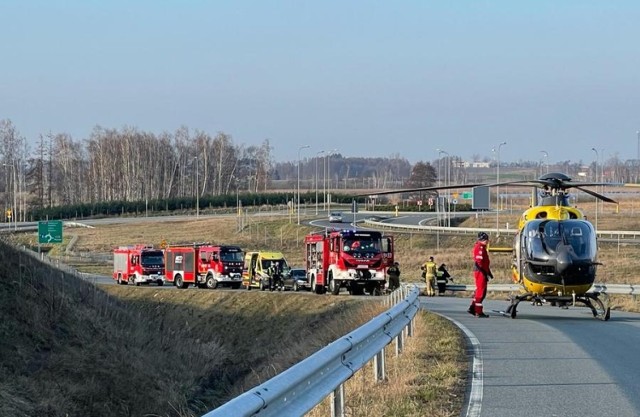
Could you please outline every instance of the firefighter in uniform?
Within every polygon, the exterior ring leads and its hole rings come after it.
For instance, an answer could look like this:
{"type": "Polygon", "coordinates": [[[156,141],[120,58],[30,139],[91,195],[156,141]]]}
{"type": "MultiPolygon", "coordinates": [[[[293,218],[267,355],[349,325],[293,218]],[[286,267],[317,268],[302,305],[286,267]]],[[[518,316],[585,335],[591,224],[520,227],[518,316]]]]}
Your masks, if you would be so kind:
{"type": "Polygon", "coordinates": [[[434,259],[432,255],[427,262],[421,266],[422,271],[423,269],[423,274],[422,274],[425,279],[426,285],[426,296],[435,296],[436,292],[435,288],[436,286],[436,269],[437,267],[434,261],[434,259]]]}
{"type": "Polygon", "coordinates": [[[399,264],[398,262],[394,262],[394,264],[388,268],[387,272],[389,276],[389,285],[388,287],[389,291],[393,291],[398,288],[399,288],[400,284],[400,275],[401,273],[399,268],[399,264]]]}
{"type": "Polygon", "coordinates": [[[488,281],[493,278],[490,268],[490,261],[486,247],[489,240],[488,234],[484,232],[479,232],[477,241],[472,251],[472,254],[474,262],[474,276],[476,288],[472,302],[468,310],[469,313],[477,317],[489,317],[483,310],[483,302],[486,296],[487,286],[488,281]]]}
{"type": "Polygon", "coordinates": [[[446,285],[448,281],[451,277],[446,268],[446,264],[442,263],[438,268],[436,272],[436,282],[438,290],[438,294],[439,296],[444,294],[446,290],[446,285]]]}

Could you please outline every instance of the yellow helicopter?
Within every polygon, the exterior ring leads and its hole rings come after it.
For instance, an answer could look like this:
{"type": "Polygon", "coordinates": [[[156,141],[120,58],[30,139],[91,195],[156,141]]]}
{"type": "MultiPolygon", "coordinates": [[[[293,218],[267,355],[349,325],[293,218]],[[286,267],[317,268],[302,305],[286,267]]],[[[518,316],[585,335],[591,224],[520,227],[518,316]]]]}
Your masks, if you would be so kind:
{"type": "Polygon", "coordinates": [[[590,308],[594,317],[607,321],[611,317],[607,294],[598,292],[589,292],[595,280],[598,266],[596,232],[593,226],[579,209],[570,206],[568,202],[568,189],[575,188],[608,203],[617,203],[614,200],[583,187],[624,184],[574,182],[563,173],[548,173],[533,181],[517,181],[504,184],[532,185],[541,188],[538,202],[525,211],[519,219],[518,228],[512,248],[494,248],[489,250],[495,252],[513,252],[513,260],[511,270],[512,280],[521,285],[520,294],[511,297],[511,303],[504,314],[516,319],[518,304],[522,301],[530,301],[537,306],[545,302],[562,307],[579,302],[590,308]]]}
{"type": "Polygon", "coordinates": [[[536,305],[541,305],[545,302],[564,308],[571,304],[582,303],[591,309],[593,316],[605,321],[610,319],[610,310],[607,294],[589,291],[595,280],[598,264],[596,234],[594,226],[587,220],[581,210],[569,205],[569,189],[574,188],[608,203],[616,203],[616,201],[584,187],[595,186],[621,186],[625,184],[574,182],[564,173],[547,173],[536,180],[516,181],[493,184],[452,185],[444,187],[426,187],[382,192],[373,194],[390,194],[420,191],[436,191],[444,189],[465,188],[480,186],[532,186],[540,189],[540,194],[536,196],[536,201],[520,217],[513,247],[503,248],[489,248],[489,252],[506,252],[514,254],[511,269],[512,280],[521,286],[520,293],[511,297],[511,305],[501,314],[516,318],[518,304],[522,301],[529,301],[536,305]]]}

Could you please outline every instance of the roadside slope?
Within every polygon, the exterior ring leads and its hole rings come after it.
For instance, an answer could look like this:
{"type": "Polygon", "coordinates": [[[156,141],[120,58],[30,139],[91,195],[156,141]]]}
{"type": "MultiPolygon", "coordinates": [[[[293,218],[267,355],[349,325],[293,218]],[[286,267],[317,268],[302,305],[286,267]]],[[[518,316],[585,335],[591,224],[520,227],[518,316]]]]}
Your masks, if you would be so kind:
{"type": "Polygon", "coordinates": [[[274,375],[367,320],[381,310],[380,304],[359,299],[232,291],[180,291],[168,289],[121,287],[98,288],[76,277],[51,268],[0,241],[0,354],[0,415],[25,416],[41,415],[56,416],[103,416],[124,415],[193,416],[217,406],[245,389],[274,375]]]}

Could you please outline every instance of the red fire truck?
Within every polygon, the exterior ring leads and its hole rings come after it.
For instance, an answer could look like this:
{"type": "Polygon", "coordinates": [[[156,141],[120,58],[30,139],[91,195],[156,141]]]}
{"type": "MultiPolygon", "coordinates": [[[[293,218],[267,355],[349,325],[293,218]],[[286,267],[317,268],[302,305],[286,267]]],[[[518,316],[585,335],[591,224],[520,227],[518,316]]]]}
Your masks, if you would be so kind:
{"type": "Polygon", "coordinates": [[[174,283],[178,288],[187,288],[191,283],[201,288],[215,288],[220,285],[226,285],[236,289],[242,285],[242,273],[244,257],[244,252],[237,246],[231,246],[227,245],[219,246],[204,243],[181,246],[169,246],[165,251],[165,259],[167,280],[174,283]]]}
{"type": "Polygon", "coordinates": [[[115,249],[113,255],[113,279],[120,284],[133,284],[138,285],[142,284],[155,283],[161,287],[165,282],[164,255],[162,250],[149,245],[132,245],[130,246],[121,246],[115,249]]]}
{"type": "Polygon", "coordinates": [[[352,295],[362,295],[365,291],[371,294],[380,294],[384,291],[386,270],[394,261],[393,236],[382,236],[381,232],[375,231],[353,230],[340,230],[337,231],[313,233],[305,236],[305,253],[307,276],[312,291],[318,294],[322,294],[328,290],[335,295],[339,294],[341,288],[345,286],[352,295]]]}

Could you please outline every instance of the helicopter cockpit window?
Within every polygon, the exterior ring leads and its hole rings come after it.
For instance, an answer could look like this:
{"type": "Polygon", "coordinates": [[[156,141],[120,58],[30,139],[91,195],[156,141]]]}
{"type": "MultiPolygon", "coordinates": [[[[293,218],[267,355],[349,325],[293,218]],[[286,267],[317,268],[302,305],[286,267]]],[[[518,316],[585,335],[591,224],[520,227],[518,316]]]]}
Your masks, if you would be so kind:
{"type": "Polygon", "coordinates": [[[549,259],[549,254],[545,249],[543,243],[543,238],[539,221],[534,221],[529,223],[525,227],[525,233],[522,235],[525,236],[524,245],[526,256],[528,259],[541,261],[549,259]]]}
{"type": "Polygon", "coordinates": [[[595,259],[596,249],[595,234],[591,225],[587,222],[580,220],[565,220],[561,221],[549,220],[537,220],[528,223],[525,227],[525,240],[524,245],[528,258],[534,260],[547,260],[551,257],[556,255],[556,252],[560,246],[570,245],[577,259],[595,259]]]}

